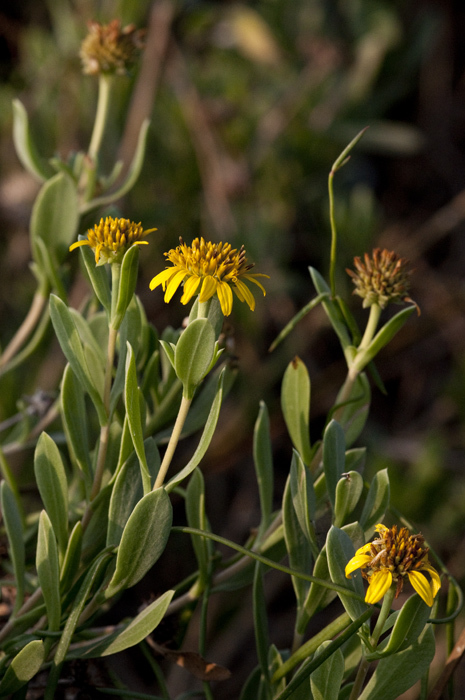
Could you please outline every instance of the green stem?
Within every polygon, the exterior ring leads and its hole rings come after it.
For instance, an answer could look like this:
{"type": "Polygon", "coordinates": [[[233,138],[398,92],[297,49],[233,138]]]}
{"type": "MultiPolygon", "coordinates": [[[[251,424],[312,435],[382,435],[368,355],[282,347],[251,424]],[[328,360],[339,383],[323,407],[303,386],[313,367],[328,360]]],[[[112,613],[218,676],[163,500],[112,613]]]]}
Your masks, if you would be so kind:
{"type": "Polygon", "coordinates": [[[31,306],[23,322],[6,348],[0,358],[0,367],[4,367],[16,354],[23,345],[28,337],[37,325],[39,321],[47,301],[47,290],[39,289],[34,295],[31,306]]]}
{"type": "Polygon", "coordinates": [[[370,308],[370,312],[369,317],[365,331],[362,339],[358,347],[358,351],[364,350],[368,347],[372,340],[375,334],[378,324],[382,309],[378,304],[373,304],[370,308]]]}
{"type": "Polygon", "coordinates": [[[89,156],[94,163],[100,149],[108,115],[112,83],[112,76],[103,74],[99,78],[98,100],[95,120],[88,152],[89,156]]]}
{"type": "Polygon", "coordinates": [[[162,486],[167,472],[181,435],[184,425],[192,400],[187,398],[183,395],[181,403],[174,427],[158,474],[153,489],[154,490],[162,486]]]}
{"type": "MultiPolygon", "coordinates": [[[[393,600],[395,595],[396,585],[393,585],[387,592],[384,597],[380,613],[374,630],[369,641],[374,651],[377,646],[380,637],[386,621],[390,613],[393,600]]],[[[361,693],[363,684],[370,665],[370,662],[363,655],[350,696],[348,700],[356,700],[361,693]]]]}
{"type": "Polygon", "coordinates": [[[337,249],[337,229],[334,211],[334,197],[333,182],[335,173],[337,170],[336,164],[334,164],[329,174],[328,179],[329,209],[329,213],[331,232],[330,263],[329,277],[330,281],[331,296],[333,299],[336,295],[335,288],[335,273],[337,249]]]}

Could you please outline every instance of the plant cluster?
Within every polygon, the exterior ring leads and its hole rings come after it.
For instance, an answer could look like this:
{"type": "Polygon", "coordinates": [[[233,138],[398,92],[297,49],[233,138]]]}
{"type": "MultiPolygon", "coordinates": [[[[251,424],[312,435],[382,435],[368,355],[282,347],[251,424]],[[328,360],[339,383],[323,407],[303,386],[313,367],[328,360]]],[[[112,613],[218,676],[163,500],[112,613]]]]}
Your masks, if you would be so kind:
{"type": "Polygon", "coordinates": [[[14,141],[23,166],[42,183],[31,217],[31,247],[37,290],[25,321],[3,353],[0,366],[4,376],[23,365],[37,351],[50,321],[66,362],[58,395],[31,431],[26,413],[0,454],[3,480],[0,489],[4,533],[9,547],[2,561],[2,583],[9,614],[0,632],[0,697],[25,698],[33,686],[48,700],[55,698],[67,664],[110,656],[140,644],[153,670],[153,694],[135,693],[116,677],[97,688],[103,694],[168,700],[171,696],[160,657],[179,660],[201,680],[186,697],[218,698],[229,671],[203,658],[208,654],[208,607],[214,593],[252,586],[257,665],[243,686],[239,700],[395,699],[419,680],[426,698],[429,668],[435,653],[435,629],[441,622],[451,628],[461,606],[461,591],[439,559],[391,504],[388,470],[379,470],[369,482],[362,477],[366,451],[358,442],[370,409],[370,375],[377,387],[384,388],[373,361],[417,309],[408,295],[410,275],[407,261],[390,251],[375,249],[349,273],[370,314],[362,331],[336,288],[337,230],[334,215],[333,179],[363,135],[359,133],[335,161],[329,176],[331,236],[329,283],[314,267],[308,270],[316,295],[275,340],[274,348],[292,331],[302,316],[321,304],[339,341],[348,372],[330,410],[321,436],[311,439],[309,422],[311,389],[309,372],[299,356],[291,359],[282,379],[281,408],[293,447],[285,488],[276,507],[272,445],[267,407],[262,402],[255,425],[253,453],[261,515],[247,542],[239,544],[214,533],[209,524],[201,463],[214,435],[222,403],[236,373],[223,335],[223,318],[232,314],[234,296],[254,310],[254,290],[266,291],[266,275],[253,271],[245,249],[197,238],[165,253],[168,265],[157,273],[149,286],[172,304],[181,286],[183,305],[194,300],[183,328],[154,328],[135,292],[140,251],[152,229],[120,216],[114,205],[135,184],[143,163],[148,123],[143,125],[133,161],[122,179],[118,161],[109,175],[102,170],[102,146],[113,82],[123,71],[125,56],[134,59],[135,30],[114,22],[106,27],[93,23],[83,50],[98,47],[99,100],[89,149],[44,164],[30,134],[27,114],[20,102],[15,103],[14,141]],[[174,532],[192,545],[197,566],[185,580],[175,580],[131,618],[118,617],[119,598],[158,566],[174,532]],[[277,648],[269,634],[264,578],[276,569],[290,576],[295,596],[295,621],[287,649],[277,648]],[[188,621],[195,606],[201,610],[197,653],[159,644],[152,636],[164,618],[185,612],[188,621]],[[34,444],[33,468],[41,507],[25,500],[7,458],[15,445],[34,444]],[[64,260],[77,247],[89,285],[89,297],[79,310],[69,305],[64,260]],[[179,469],[173,469],[173,458],[181,438],[200,433],[195,452],[179,469]],[[309,623],[339,598],[337,614],[308,639],[309,623]],[[100,221],[81,235],[83,215],[95,215],[100,221]],[[173,498],[184,504],[185,521],[173,517],[173,498]],[[449,582],[445,614],[440,618],[442,583],[449,582]],[[117,621],[102,627],[101,615],[111,610],[117,621]],[[408,305],[393,315],[385,312],[390,303],[408,305]],[[404,589],[409,595],[393,610],[394,600],[404,589]]]}

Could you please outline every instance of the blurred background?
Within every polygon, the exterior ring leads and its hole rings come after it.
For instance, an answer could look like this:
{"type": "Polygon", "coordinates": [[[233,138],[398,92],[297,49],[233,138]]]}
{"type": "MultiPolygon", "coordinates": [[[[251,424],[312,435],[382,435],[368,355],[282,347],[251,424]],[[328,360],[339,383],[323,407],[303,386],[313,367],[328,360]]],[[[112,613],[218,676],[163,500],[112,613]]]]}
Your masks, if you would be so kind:
{"type": "MultiPolygon", "coordinates": [[[[414,269],[411,295],[421,308],[376,363],[388,393],[373,388],[372,414],[358,443],[368,445],[367,478],[380,468],[389,467],[393,504],[417,525],[457,578],[465,582],[465,241],[465,6],[458,0],[261,0],[250,2],[183,0],[24,0],[0,7],[0,298],[1,342],[5,346],[26,313],[36,284],[29,268],[28,222],[38,186],[19,164],[12,143],[12,99],[19,98],[26,107],[42,156],[64,155],[88,147],[96,104],[97,80],[82,75],[78,53],[89,19],[106,23],[114,18],[146,28],[146,48],[133,75],[119,79],[105,142],[109,168],[117,155],[129,162],[141,122],[148,115],[152,121],[145,164],[136,186],[120,205],[121,215],[158,229],[142,252],[139,292],[150,320],[159,328],[180,325],[185,309],[178,303],[164,304],[161,291],[149,292],[148,281],[165,266],[162,252],[197,236],[244,246],[257,271],[269,274],[266,299],[258,298],[255,313],[237,303],[227,325],[241,372],[225,404],[216,438],[204,461],[210,517],[214,531],[242,542],[257,521],[258,504],[252,460],[252,429],[261,398],[269,405],[276,464],[276,496],[278,505],[292,452],[280,411],[279,396],[282,373],[296,353],[306,362],[312,381],[312,439],[318,439],[345,372],[338,343],[320,307],[310,313],[272,355],[268,346],[293,315],[315,295],[307,269],[313,265],[327,278],[330,241],[326,179],[334,159],[362,127],[370,127],[335,180],[336,214],[339,231],[337,290],[348,301],[362,328],[367,319],[345,271],[355,257],[380,245],[409,258],[414,269]]],[[[10,387],[19,382],[23,394],[56,389],[62,367],[52,342],[47,355],[0,379],[1,420],[18,410],[10,387]]],[[[236,624],[236,647],[224,643],[222,664],[248,669],[254,661],[241,659],[244,642],[254,648],[246,616],[236,624]]],[[[279,579],[269,598],[276,608],[272,634],[286,646],[292,618],[286,618],[286,594],[279,579]]],[[[70,297],[77,305],[86,285],[69,259],[70,297]]],[[[238,697],[233,681],[224,697],[238,697]]]]}

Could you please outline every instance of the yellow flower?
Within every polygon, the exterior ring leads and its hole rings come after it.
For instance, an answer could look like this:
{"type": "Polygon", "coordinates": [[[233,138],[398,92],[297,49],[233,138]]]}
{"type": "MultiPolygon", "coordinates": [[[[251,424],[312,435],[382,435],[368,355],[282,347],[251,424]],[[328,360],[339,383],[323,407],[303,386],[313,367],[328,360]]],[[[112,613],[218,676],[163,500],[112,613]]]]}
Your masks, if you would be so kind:
{"type": "Polygon", "coordinates": [[[219,300],[224,317],[231,314],[233,302],[232,289],[240,301],[245,301],[252,311],[255,307],[255,298],[244,280],[254,283],[266,294],[264,287],[257,281],[256,277],[269,277],[267,275],[249,272],[254,266],[247,262],[244,246],[239,251],[231,248],[231,244],[206,242],[203,238],[196,238],[189,247],[180,239],[180,246],[163,254],[174,266],[166,268],[152,279],[150,286],[151,291],[161,284],[165,292],[164,301],[168,303],[178,288],[183,283],[183,292],[181,303],[186,304],[199,292],[199,302],[204,303],[216,294],[219,300]]]}
{"type": "Polygon", "coordinates": [[[350,574],[358,568],[362,569],[362,576],[370,582],[365,599],[367,603],[373,604],[379,601],[389,589],[396,582],[396,597],[401,593],[405,576],[427,605],[431,607],[441,585],[440,578],[437,572],[431,565],[428,559],[428,548],[423,546],[424,540],[422,534],[410,535],[409,530],[403,526],[399,531],[395,525],[391,529],[379,523],[375,528],[380,536],[357,550],[356,554],[348,563],[345,569],[345,577],[350,578],[350,574]],[[429,574],[429,580],[421,571],[429,574]]]}
{"type": "Polygon", "coordinates": [[[157,229],[144,230],[140,222],[137,224],[127,219],[107,217],[105,220],[101,219],[99,224],[88,230],[87,239],[80,240],[72,244],[69,249],[71,251],[78,247],[86,245],[90,246],[94,252],[97,265],[102,265],[108,263],[120,263],[126,251],[133,245],[141,245],[148,244],[148,241],[142,240],[142,237],[157,229]]]}

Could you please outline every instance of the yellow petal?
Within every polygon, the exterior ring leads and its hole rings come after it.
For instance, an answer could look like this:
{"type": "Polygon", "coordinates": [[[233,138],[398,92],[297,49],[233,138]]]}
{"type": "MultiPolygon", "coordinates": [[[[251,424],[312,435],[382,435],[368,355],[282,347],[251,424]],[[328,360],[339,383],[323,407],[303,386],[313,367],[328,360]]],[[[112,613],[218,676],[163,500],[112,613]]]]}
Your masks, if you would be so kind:
{"type": "Polygon", "coordinates": [[[428,563],[423,565],[422,570],[427,571],[430,575],[432,580],[430,584],[433,594],[433,598],[435,597],[440,589],[441,585],[441,580],[439,575],[437,571],[428,563]]]}
{"type": "Polygon", "coordinates": [[[80,240],[74,243],[69,247],[69,251],[73,251],[75,249],[81,246],[88,245],[90,245],[90,242],[86,239],[82,240],[80,240]]]}
{"type": "Polygon", "coordinates": [[[376,531],[383,534],[388,531],[389,528],[382,524],[377,524],[375,527],[375,531],[376,531]]]}
{"type": "Polygon", "coordinates": [[[229,316],[232,310],[233,302],[233,295],[230,287],[228,283],[219,282],[217,286],[217,295],[221,306],[222,312],[224,316],[229,316]]]}
{"type": "Polygon", "coordinates": [[[253,275],[247,275],[249,274],[242,275],[244,279],[246,279],[255,284],[262,290],[264,296],[266,295],[266,291],[262,284],[255,279],[256,276],[260,276],[269,278],[269,276],[263,274],[257,273],[253,275]]]}
{"type": "Polygon", "coordinates": [[[371,543],[367,543],[361,547],[356,551],[356,556],[370,552],[371,552],[371,543]]]}
{"type": "Polygon", "coordinates": [[[431,607],[433,605],[434,597],[431,584],[423,574],[417,571],[408,572],[408,577],[411,584],[415,590],[417,592],[427,605],[431,607]]]}
{"type": "Polygon", "coordinates": [[[239,291],[241,295],[252,311],[254,310],[255,306],[255,300],[252,293],[245,283],[243,283],[240,279],[236,279],[235,286],[239,291]]]}
{"type": "Polygon", "coordinates": [[[155,289],[159,284],[163,285],[164,290],[166,282],[176,273],[176,269],[172,267],[165,269],[161,272],[156,275],[151,281],[149,286],[151,290],[155,289]]]}
{"type": "Polygon", "coordinates": [[[181,298],[181,303],[185,305],[190,301],[196,292],[198,288],[200,282],[200,278],[198,276],[192,275],[185,281],[183,294],[181,298]]]}
{"type": "Polygon", "coordinates": [[[204,277],[199,297],[199,302],[203,303],[209,300],[215,293],[217,289],[217,280],[210,275],[204,277]]]}
{"type": "Polygon", "coordinates": [[[367,555],[359,554],[357,553],[348,563],[345,568],[345,576],[350,579],[350,574],[354,571],[359,568],[363,568],[371,561],[372,557],[367,555]]]}
{"type": "Polygon", "coordinates": [[[133,241],[132,245],[147,245],[150,243],[147,241],[143,240],[133,241]]]}
{"type": "Polygon", "coordinates": [[[180,270],[172,277],[167,285],[166,290],[164,297],[164,302],[168,303],[184,279],[187,273],[183,270],[180,270]]]}
{"type": "Polygon", "coordinates": [[[383,569],[372,574],[366,595],[365,600],[368,604],[373,604],[379,601],[383,597],[390,587],[392,583],[392,573],[387,569],[383,569]]]}

